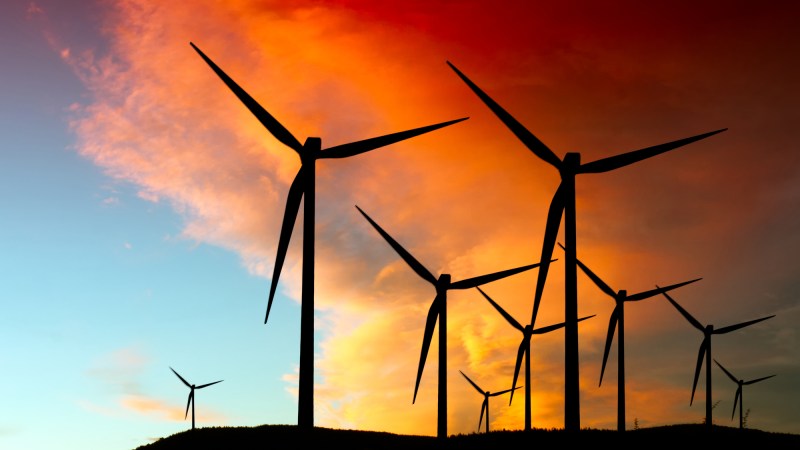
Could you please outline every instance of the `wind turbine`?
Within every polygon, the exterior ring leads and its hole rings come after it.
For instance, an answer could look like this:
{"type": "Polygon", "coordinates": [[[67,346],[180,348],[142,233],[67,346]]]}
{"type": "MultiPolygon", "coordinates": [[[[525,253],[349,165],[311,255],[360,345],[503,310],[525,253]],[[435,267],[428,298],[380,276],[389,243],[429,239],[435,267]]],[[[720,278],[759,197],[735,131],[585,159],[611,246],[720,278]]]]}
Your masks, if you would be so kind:
{"type": "Polygon", "coordinates": [[[530,150],[538,157],[551,165],[559,171],[561,182],[553,197],[549,208],[541,257],[542,266],[539,271],[535,297],[533,317],[535,318],[541,297],[563,212],[564,218],[564,237],[566,246],[565,275],[565,427],[566,431],[580,431],[579,364],[577,317],[577,283],[575,177],[580,174],[609,172],[711,136],[726,130],[722,129],[658,145],[629,152],[582,164],[580,153],[570,152],[562,160],[550,149],[453,65],[450,61],[446,62],[470,88],[517,137],[530,150]]]}
{"type": "Polygon", "coordinates": [[[521,387],[516,387],[497,392],[484,391],[472,380],[465,374],[459,370],[462,375],[478,392],[484,396],[484,399],[482,403],[480,417],[478,427],[479,432],[484,415],[486,416],[485,432],[489,434],[489,397],[498,396],[515,390],[521,387]]]}
{"type": "MultiPolygon", "coordinates": [[[[610,317],[600,377],[599,385],[602,384],[603,376],[615,330],[619,327],[618,342],[618,384],[617,388],[618,398],[618,431],[625,431],[626,421],[625,408],[626,404],[625,395],[625,367],[624,344],[624,304],[628,301],[640,301],[700,280],[700,278],[634,294],[629,296],[626,290],[615,291],[611,288],[584,264],[580,260],[576,259],[577,264],[581,269],[594,283],[598,288],[612,298],[616,303],[610,317]]],[[[565,248],[559,243],[562,249],[565,248]]]]}
{"type": "MultiPolygon", "coordinates": [[[[522,333],[522,339],[518,349],[513,379],[512,388],[516,390],[516,385],[523,356],[525,357],[525,431],[531,430],[531,370],[530,366],[531,350],[531,339],[533,335],[539,335],[548,333],[559,329],[565,326],[564,322],[548,326],[537,328],[533,328],[533,323],[523,326],[517,321],[489,296],[477,286],[477,289],[490,303],[511,325],[522,333]]],[[[592,315],[578,319],[579,322],[595,316],[592,315]]],[[[509,406],[513,398],[513,391],[510,397],[509,406]]]]}
{"type": "Polygon", "coordinates": [[[725,334],[771,318],[776,315],[773,315],[716,329],[710,324],[704,326],[696,319],[692,316],[673,299],[666,293],[662,293],[669,301],[686,319],[692,326],[701,331],[704,335],[703,341],[701,342],[695,371],[690,405],[692,404],[704,356],[706,360],[706,415],[705,419],[707,431],[712,429],[712,413],[711,354],[711,339],[712,335],[721,334],[725,334]]]}
{"type": "Polygon", "coordinates": [[[738,402],[740,411],[739,418],[739,428],[743,430],[743,386],[753,384],[773,377],[776,375],[772,375],[747,381],[740,379],[738,379],[734,376],[715,359],[713,360],[738,387],[736,391],[731,420],[733,420],[738,402]],[[741,399],[741,404],[739,401],[740,397],[741,399]]]}
{"type": "Polygon", "coordinates": [[[188,397],[185,419],[188,415],[189,407],[191,404],[192,414],[192,429],[195,429],[195,420],[194,393],[196,389],[201,389],[218,383],[224,380],[216,381],[198,386],[189,383],[179,374],[172,368],[170,366],[170,369],[186,386],[190,388],[190,393],[188,397]]]}
{"type": "Polygon", "coordinates": [[[303,251],[301,307],[298,423],[300,427],[313,427],[314,323],[314,237],[315,215],[315,162],[320,159],[344,158],[357,155],[407,139],[465,120],[464,118],[323,149],[320,137],[308,137],[303,145],[279,122],[196,46],[190,43],[200,56],[278,141],[292,149],[299,155],[301,166],[289,190],[277,251],[265,320],[267,322],[301,200],[304,198],[303,251]]]}
{"type": "Polygon", "coordinates": [[[413,404],[415,401],[437,318],[439,323],[438,332],[438,399],[437,438],[447,438],[447,298],[447,291],[452,290],[462,290],[472,288],[538,267],[539,263],[479,276],[463,280],[452,282],[450,273],[443,273],[437,278],[386,232],[362,210],[357,206],[358,210],[411,268],[419,276],[434,286],[436,295],[429,309],[427,316],[414,392],[413,404]]]}

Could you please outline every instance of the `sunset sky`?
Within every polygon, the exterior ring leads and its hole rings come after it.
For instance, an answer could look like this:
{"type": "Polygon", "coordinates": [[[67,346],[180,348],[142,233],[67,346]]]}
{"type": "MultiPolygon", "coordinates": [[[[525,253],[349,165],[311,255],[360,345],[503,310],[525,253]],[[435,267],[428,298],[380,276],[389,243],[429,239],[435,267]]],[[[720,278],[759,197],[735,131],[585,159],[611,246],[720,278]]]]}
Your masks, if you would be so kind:
{"type": "MultiPolygon", "coordinates": [[[[577,176],[577,257],[615,289],[632,293],[702,277],[670,295],[698,320],[718,328],[775,314],[770,320],[712,339],[712,356],[740,379],[775,377],[743,388],[748,428],[800,434],[800,99],[798,7],[793,2],[685,1],[662,2],[410,1],[301,1],[5,0],[0,7],[0,269],[2,280],[0,339],[0,449],[129,449],[192,427],[184,417],[188,390],[169,370],[170,366],[192,383],[224,382],[196,392],[197,427],[296,424],[302,230],[301,210],[268,324],[263,321],[288,188],[300,164],[296,153],[273,138],[188,45],[193,41],[299,139],[322,137],[322,148],[463,117],[470,120],[352,158],[317,162],[315,426],[435,436],[437,347],[434,339],[415,404],[412,398],[426,314],[436,292],[407,266],[354,207],[358,205],[431,271],[462,279],[539,261],[548,206],[560,181],[557,170],[528,151],[446,64],[452,62],[558,155],[579,151],[584,162],[727,127],[721,134],[613,172],[577,176]]],[[[705,367],[690,407],[693,376],[702,337],[663,296],[626,305],[627,428],[702,422],[705,414],[705,367]]],[[[520,335],[473,288],[448,294],[449,434],[476,432],[482,398],[459,374],[459,369],[487,391],[509,389],[520,335]]],[[[581,427],[616,428],[617,349],[614,341],[602,386],[598,385],[607,327],[614,302],[578,272],[579,314],[597,316],[580,324],[581,427]]],[[[533,337],[533,427],[564,427],[564,331],[533,337]]],[[[522,324],[530,322],[536,269],[481,287],[522,324]]],[[[556,247],[536,326],[564,321],[563,252],[556,247]]],[[[520,390],[510,407],[506,396],[491,399],[491,429],[523,429],[525,399],[520,390]]],[[[736,386],[716,365],[712,368],[714,423],[729,426],[736,386]]]]}

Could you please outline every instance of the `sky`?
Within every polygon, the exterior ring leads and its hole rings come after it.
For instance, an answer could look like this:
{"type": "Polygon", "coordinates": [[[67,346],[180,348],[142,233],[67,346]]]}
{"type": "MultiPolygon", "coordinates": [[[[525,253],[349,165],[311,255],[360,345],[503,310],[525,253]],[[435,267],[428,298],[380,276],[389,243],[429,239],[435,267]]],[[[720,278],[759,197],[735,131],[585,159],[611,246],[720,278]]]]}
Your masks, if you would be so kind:
{"type": "MultiPolygon", "coordinates": [[[[225,381],[196,393],[196,420],[199,427],[296,424],[302,230],[300,212],[268,324],[264,317],[288,188],[300,164],[296,154],[271,136],[188,45],[194,42],[300,140],[321,136],[322,148],[463,117],[463,122],[352,158],[317,162],[315,341],[315,426],[435,436],[437,343],[432,344],[416,403],[412,399],[425,319],[435,290],[413,272],[354,208],[357,204],[434,274],[449,273],[456,280],[539,262],[548,204],[560,181],[557,171],[525,148],[446,64],[452,62],[558,155],[579,151],[583,162],[723,128],[723,133],[611,173],[580,175],[576,183],[578,258],[614,289],[635,292],[702,277],[670,295],[698,320],[717,328],[772,315],[769,320],[712,339],[712,356],[740,379],[774,378],[743,388],[748,428],[800,434],[800,335],[800,234],[800,112],[798,6],[788,2],[565,2],[415,1],[211,1],[168,3],[149,0],[7,0],[0,5],[0,271],[3,275],[0,323],[0,448],[130,449],[192,427],[184,417],[188,391],[169,367],[194,384],[225,381]]],[[[702,422],[705,415],[705,372],[690,406],[692,382],[701,336],[663,296],[625,306],[627,428],[702,422]]],[[[461,370],[487,391],[509,389],[520,336],[473,288],[448,294],[448,433],[476,432],[482,398],[459,374],[461,370]]],[[[600,366],[613,301],[578,272],[579,315],[597,315],[579,325],[581,427],[616,428],[616,340],[600,386],[600,366]]],[[[563,428],[564,358],[563,331],[533,337],[533,427],[563,428]]],[[[482,286],[484,290],[522,324],[530,322],[536,269],[482,286]]],[[[536,326],[564,321],[563,257],[550,268],[536,326]]],[[[736,386],[717,366],[712,368],[714,424],[729,425],[736,386]]],[[[519,394],[511,405],[500,396],[491,400],[491,429],[523,429],[524,400],[519,394]]]]}

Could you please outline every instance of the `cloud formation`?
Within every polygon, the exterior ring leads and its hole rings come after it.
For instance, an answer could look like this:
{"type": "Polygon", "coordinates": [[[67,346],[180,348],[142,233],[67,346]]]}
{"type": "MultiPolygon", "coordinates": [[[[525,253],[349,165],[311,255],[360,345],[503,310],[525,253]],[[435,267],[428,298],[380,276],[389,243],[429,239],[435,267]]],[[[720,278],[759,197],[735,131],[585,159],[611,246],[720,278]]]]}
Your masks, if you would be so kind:
{"type": "MultiPolygon", "coordinates": [[[[317,305],[322,354],[317,357],[319,425],[433,435],[437,343],[431,349],[416,404],[411,403],[425,315],[435,292],[402,262],[353,207],[358,204],[434,274],[446,272],[458,279],[537,262],[548,204],[558,184],[558,174],[523,147],[443,63],[449,58],[558,154],[579,150],[584,162],[727,126],[728,133],[614,173],[579,177],[577,191],[579,257],[599,271],[610,285],[635,291],[702,276],[705,280],[675,295],[703,317],[742,320],[787,308],[797,290],[791,276],[800,266],[781,249],[799,247],[796,236],[776,245],[769,234],[789,232],[798,222],[798,155],[786,130],[795,124],[797,95],[782,90],[800,75],[770,43],[786,37],[786,18],[755,6],[745,17],[708,5],[662,9],[625,8],[625,15],[581,1],[579,8],[511,2],[506,10],[490,9],[489,2],[415,2],[399,11],[370,2],[195,2],[190,5],[130,0],[109,2],[104,30],[109,41],[108,53],[66,47],[62,55],[86,84],[92,100],[75,108],[72,125],[80,153],[118,181],[133,185],[142,199],[169,203],[185,220],[184,237],[234,250],[251,273],[270,277],[287,188],[300,164],[295,154],[273,139],[188,46],[193,41],[299,138],[322,136],[323,147],[466,116],[467,122],[348,160],[328,160],[317,163],[317,305]],[[751,264],[768,258],[770,266],[751,264]]],[[[629,408],[641,425],[671,423],[699,415],[685,407],[682,393],[691,387],[672,379],[691,376],[695,342],[679,316],[664,301],[638,305],[625,322],[630,343],[629,408]],[[664,360],[656,361],[645,349],[661,343],[664,360]]],[[[455,292],[448,298],[450,433],[469,432],[476,427],[476,400],[456,370],[463,369],[489,387],[509,384],[518,336],[477,292],[455,292]]],[[[579,273],[580,314],[599,314],[580,328],[584,426],[615,426],[614,353],[602,388],[596,386],[610,306],[607,300],[579,273]]],[[[555,333],[534,342],[534,426],[562,427],[563,337],[555,333]]],[[[535,271],[486,286],[493,296],[521,322],[528,322],[535,271]]],[[[563,271],[555,264],[550,273],[537,325],[563,321],[563,271]]],[[[299,220],[281,280],[281,290],[299,302],[299,220]]],[[[520,427],[523,401],[492,403],[492,429],[520,427]]],[[[132,396],[123,398],[123,406],[149,413],[164,411],[156,400],[132,396]]],[[[790,321],[773,323],[763,338],[796,342],[790,321]]],[[[792,38],[787,49],[800,50],[792,38]]]]}
{"type": "MultiPolygon", "coordinates": [[[[167,401],[151,394],[143,384],[142,380],[151,365],[151,360],[139,346],[128,346],[114,351],[99,358],[95,365],[88,370],[87,374],[107,388],[114,400],[102,405],[83,400],[78,401],[83,408],[96,413],[109,416],[118,416],[130,413],[146,416],[154,419],[185,422],[186,403],[167,401]]],[[[198,422],[225,424],[229,419],[222,413],[204,406],[196,411],[195,417],[198,422]]],[[[188,389],[184,395],[188,396],[188,389]]]]}

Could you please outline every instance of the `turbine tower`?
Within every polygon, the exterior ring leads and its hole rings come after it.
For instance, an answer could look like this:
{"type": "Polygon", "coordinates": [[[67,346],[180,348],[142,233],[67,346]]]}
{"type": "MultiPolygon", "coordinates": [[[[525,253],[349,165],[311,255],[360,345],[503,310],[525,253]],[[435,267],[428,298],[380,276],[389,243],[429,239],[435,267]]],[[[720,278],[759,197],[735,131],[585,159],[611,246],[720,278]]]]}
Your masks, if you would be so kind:
{"type": "Polygon", "coordinates": [[[175,370],[170,367],[170,369],[186,386],[190,388],[190,392],[188,398],[186,411],[185,415],[185,419],[188,415],[189,407],[191,404],[192,416],[192,430],[196,429],[195,428],[195,410],[194,393],[196,389],[201,389],[218,383],[224,380],[219,380],[214,382],[205,384],[198,386],[189,383],[179,374],[175,370]]]}
{"type": "Polygon", "coordinates": [[[580,153],[569,152],[561,159],[550,149],[453,65],[450,61],[446,62],[468,86],[517,137],[535,155],[557,169],[561,178],[561,182],[553,197],[549,208],[541,257],[542,264],[538,276],[542,282],[538,283],[534,300],[534,319],[539,305],[562,216],[564,216],[564,238],[566,247],[565,274],[565,428],[568,431],[580,431],[579,362],[577,316],[576,209],[575,200],[575,177],[581,174],[608,172],[646,159],[711,136],[726,130],[722,129],[658,145],[629,152],[582,164],[580,153]]]}
{"type": "Polygon", "coordinates": [[[738,403],[740,412],[739,417],[739,428],[744,429],[743,422],[744,424],[743,415],[743,386],[753,384],[773,377],[777,375],[772,375],[747,381],[740,379],[738,379],[715,359],[713,360],[733,382],[737,384],[737,388],[733,407],[731,420],[733,420],[738,403]]]}
{"type": "Polygon", "coordinates": [[[706,361],[706,411],[705,424],[708,431],[712,429],[712,405],[711,362],[711,336],[719,334],[725,334],[754,324],[776,316],[773,315],[737,324],[715,329],[712,323],[704,326],[696,319],[692,316],[673,299],[666,293],[662,293],[667,299],[684,317],[691,325],[703,333],[704,337],[700,345],[692,389],[692,395],[690,401],[690,406],[692,403],[704,357],[706,361]]]}
{"type": "MultiPolygon", "coordinates": [[[[532,323],[524,327],[517,321],[489,296],[477,286],[477,289],[486,299],[506,320],[512,326],[522,333],[522,339],[518,348],[512,387],[515,390],[523,355],[525,360],[525,431],[531,430],[531,417],[532,411],[531,398],[531,339],[533,335],[539,335],[548,333],[565,327],[565,322],[548,326],[538,328],[534,328],[532,323]]],[[[596,315],[592,315],[578,319],[579,322],[595,316],[596,315]]],[[[513,398],[513,390],[510,397],[509,406],[513,398]]]]}
{"type": "Polygon", "coordinates": [[[473,288],[516,274],[538,267],[539,263],[479,276],[463,280],[452,282],[450,274],[444,273],[437,278],[386,232],[362,210],[357,206],[358,210],[409,266],[420,277],[434,286],[436,294],[428,312],[426,321],[412,404],[415,403],[420,381],[435,327],[438,319],[438,389],[437,438],[447,438],[447,291],[452,290],[461,290],[473,288]]]}
{"type": "Polygon", "coordinates": [[[482,403],[478,427],[478,431],[480,431],[481,423],[485,414],[486,419],[485,428],[485,432],[489,434],[489,398],[511,392],[521,387],[512,388],[497,392],[483,391],[477,384],[461,371],[459,371],[462,375],[480,394],[484,396],[484,399],[482,403]]]}
{"type": "Polygon", "coordinates": [[[357,155],[407,139],[465,120],[464,118],[323,149],[321,139],[317,137],[308,137],[303,145],[279,122],[196,46],[190,43],[200,56],[271,134],[279,141],[293,150],[299,155],[301,166],[289,190],[277,251],[266,314],[264,323],[267,322],[301,200],[304,201],[303,221],[302,276],[298,416],[298,426],[309,429],[314,426],[313,398],[314,348],[314,237],[315,215],[315,183],[316,161],[320,159],[343,158],[357,155]]]}
{"type": "MultiPolygon", "coordinates": [[[[597,287],[615,301],[615,306],[610,317],[601,370],[599,385],[601,385],[609,353],[615,330],[619,327],[618,341],[618,384],[617,388],[618,398],[618,431],[624,432],[626,428],[625,369],[625,359],[624,344],[625,340],[624,327],[624,302],[644,300],[700,280],[700,278],[634,294],[629,296],[626,290],[615,291],[579,260],[576,259],[578,266],[594,283],[597,287]]],[[[565,248],[559,243],[562,249],[565,248]]]]}

